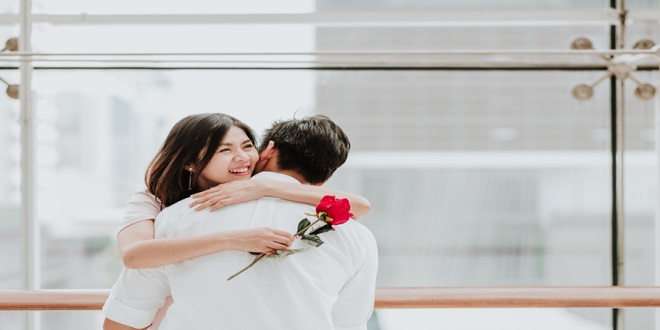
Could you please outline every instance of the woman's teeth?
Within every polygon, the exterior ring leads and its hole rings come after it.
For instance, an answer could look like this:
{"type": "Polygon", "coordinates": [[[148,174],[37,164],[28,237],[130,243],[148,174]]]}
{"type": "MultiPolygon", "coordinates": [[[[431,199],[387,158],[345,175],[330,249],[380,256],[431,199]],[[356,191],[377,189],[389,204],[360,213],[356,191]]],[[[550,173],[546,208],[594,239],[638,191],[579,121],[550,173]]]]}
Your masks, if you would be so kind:
{"type": "Polygon", "coordinates": [[[248,172],[248,168],[247,167],[245,168],[230,170],[231,173],[240,174],[248,172]]]}

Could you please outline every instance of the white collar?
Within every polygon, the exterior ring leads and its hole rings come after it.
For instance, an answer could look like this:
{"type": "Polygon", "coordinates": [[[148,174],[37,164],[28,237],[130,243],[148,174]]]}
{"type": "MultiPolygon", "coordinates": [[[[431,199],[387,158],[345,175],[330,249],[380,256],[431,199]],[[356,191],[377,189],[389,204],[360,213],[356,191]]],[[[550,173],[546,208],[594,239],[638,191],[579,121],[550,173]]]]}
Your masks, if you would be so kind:
{"type": "Polygon", "coordinates": [[[279,181],[301,184],[298,180],[288,175],[280,173],[267,171],[263,171],[251,177],[254,180],[261,180],[265,179],[279,181]]]}

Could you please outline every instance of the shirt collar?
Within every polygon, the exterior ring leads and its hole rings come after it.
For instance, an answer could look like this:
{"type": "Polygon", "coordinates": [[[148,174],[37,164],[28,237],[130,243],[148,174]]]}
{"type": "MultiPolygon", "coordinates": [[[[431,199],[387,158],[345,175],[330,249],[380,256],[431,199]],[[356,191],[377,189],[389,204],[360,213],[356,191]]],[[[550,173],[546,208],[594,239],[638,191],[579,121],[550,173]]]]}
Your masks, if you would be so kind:
{"type": "Polygon", "coordinates": [[[298,180],[288,175],[280,173],[265,171],[263,171],[253,176],[252,179],[257,180],[261,180],[265,179],[279,181],[294,183],[301,184],[298,180]]]}

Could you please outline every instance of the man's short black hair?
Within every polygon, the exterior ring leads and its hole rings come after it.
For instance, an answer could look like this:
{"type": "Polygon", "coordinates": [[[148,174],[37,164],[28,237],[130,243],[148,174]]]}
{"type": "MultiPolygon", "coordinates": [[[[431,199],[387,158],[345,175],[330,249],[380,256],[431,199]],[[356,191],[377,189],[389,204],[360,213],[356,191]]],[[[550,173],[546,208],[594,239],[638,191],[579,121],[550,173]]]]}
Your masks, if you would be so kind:
{"type": "Polygon", "coordinates": [[[266,132],[263,138],[260,152],[264,150],[270,141],[275,142],[275,148],[278,152],[278,160],[277,165],[280,170],[289,170],[294,171],[302,175],[309,184],[318,184],[327,181],[334,172],[338,168],[346,161],[350,148],[350,141],[341,128],[328,117],[320,115],[276,122],[266,132]]]}

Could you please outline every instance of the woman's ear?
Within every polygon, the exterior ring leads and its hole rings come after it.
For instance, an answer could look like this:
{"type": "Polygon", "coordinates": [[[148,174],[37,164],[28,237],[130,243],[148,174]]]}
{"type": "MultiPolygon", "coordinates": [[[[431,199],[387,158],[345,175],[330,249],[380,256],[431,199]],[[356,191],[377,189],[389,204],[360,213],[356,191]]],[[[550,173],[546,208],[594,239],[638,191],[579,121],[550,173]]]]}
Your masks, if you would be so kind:
{"type": "Polygon", "coordinates": [[[184,169],[190,172],[194,172],[194,166],[191,164],[189,164],[185,166],[184,169]]]}
{"type": "Polygon", "coordinates": [[[260,154],[259,160],[261,161],[265,161],[270,159],[273,155],[275,150],[274,148],[275,144],[273,140],[269,141],[267,146],[260,154]]]}

